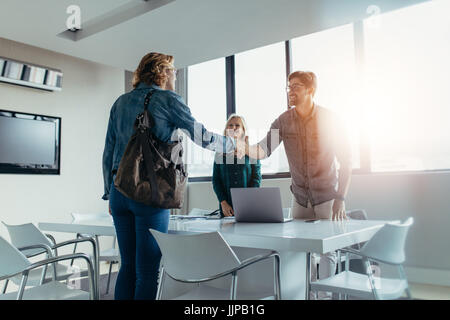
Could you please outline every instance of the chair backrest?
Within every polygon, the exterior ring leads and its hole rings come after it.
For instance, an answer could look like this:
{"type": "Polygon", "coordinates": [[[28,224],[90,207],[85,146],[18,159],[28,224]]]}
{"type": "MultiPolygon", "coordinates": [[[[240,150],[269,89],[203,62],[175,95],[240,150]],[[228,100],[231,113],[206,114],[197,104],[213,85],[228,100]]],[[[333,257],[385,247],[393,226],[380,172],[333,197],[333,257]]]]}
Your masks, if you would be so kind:
{"type": "Polygon", "coordinates": [[[407,234],[410,227],[414,221],[412,216],[402,223],[389,223],[384,225],[360,250],[362,254],[383,261],[393,264],[400,264],[404,262],[405,258],[404,248],[405,246],[407,234]]]}
{"type": "Polygon", "coordinates": [[[0,236],[0,277],[11,275],[21,272],[31,264],[26,257],[13,246],[0,236]]]}
{"type": "MultiPolygon", "coordinates": [[[[2,222],[6,227],[9,233],[11,239],[11,243],[17,248],[33,245],[40,244],[44,244],[52,247],[53,244],[34,224],[30,223],[19,225],[9,225],[4,222],[2,222]]],[[[28,250],[24,250],[23,253],[27,256],[31,256],[43,252],[47,252],[43,249],[32,249],[28,250]]]]}
{"type": "Polygon", "coordinates": [[[112,219],[110,215],[108,213],[92,214],[85,214],[75,213],[71,213],[73,220],[74,221],[78,221],[95,220],[108,219],[112,219]]]}
{"type": "Polygon", "coordinates": [[[359,220],[368,220],[368,217],[366,211],[363,209],[355,209],[353,210],[347,211],[346,214],[350,219],[359,220]]]}
{"type": "MultiPolygon", "coordinates": [[[[352,209],[354,210],[346,211],[346,213],[347,217],[353,220],[368,220],[368,217],[366,211],[363,209],[352,209]]],[[[351,248],[358,250],[360,250],[361,246],[366,242],[361,242],[363,243],[358,243],[354,245],[351,246],[351,248]]]]}
{"type": "Polygon", "coordinates": [[[180,280],[198,280],[208,278],[212,276],[229,270],[240,265],[240,261],[234,252],[219,232],[184,235],[163,233],[150,229],[151,233],[160,247],[164,269],[171,277],[180,280]]]}

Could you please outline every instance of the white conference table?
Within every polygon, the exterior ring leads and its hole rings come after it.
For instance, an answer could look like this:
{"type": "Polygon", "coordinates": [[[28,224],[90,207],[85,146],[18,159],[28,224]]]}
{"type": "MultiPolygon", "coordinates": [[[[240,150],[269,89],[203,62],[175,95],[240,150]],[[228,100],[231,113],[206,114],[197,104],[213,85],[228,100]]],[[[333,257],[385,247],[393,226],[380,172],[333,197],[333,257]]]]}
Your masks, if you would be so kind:
{"type": "MultiPolygon", "coordinates": [[[[242,248],[256,248],[276,250],[280,253],[281,261],[281,287],[283,299],[309,299],[309,285],[311,253],[327,253],[368,240],[386,223],[392,221],[363,220],[329,221],[323,220],[316,224],[306,223],[302,220],[295,220],[285,223],[237,223],[232,219],[171,219],[169,225],[169,233],[191,233],[219,231],[231,246],[242,248]]],[[[92,220],[73,222],[69,219],[52,222],[40,222],[38,225],[41,230],[57,232],[82,233],[100,236],[115,236],[115,230],[112,219],[92,220]]],[[[267,272],[267,265],[264,271],[255,265],[255,269],[247,272],[248,282],[242,284],[241,279],[239,285],[254,290],[264,285],[260,279],[268,279],[267,273],[262,278],[258,275],[267,272]],[[259,283],[254,283],[256,279],[259,283]]],[[[269,280],[266,285],[273,285],[273,279],[269,280]]]]}

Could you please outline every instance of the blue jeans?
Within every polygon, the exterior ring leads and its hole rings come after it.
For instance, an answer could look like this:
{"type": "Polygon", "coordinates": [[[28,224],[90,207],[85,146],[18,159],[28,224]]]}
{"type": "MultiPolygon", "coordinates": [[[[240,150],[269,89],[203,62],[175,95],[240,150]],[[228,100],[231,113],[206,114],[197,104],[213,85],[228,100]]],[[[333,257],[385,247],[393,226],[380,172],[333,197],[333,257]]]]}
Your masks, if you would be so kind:
{"type": "Polygon", "coordinates": [[[127,198],[114,188],[114,183],[111,184],[110,203],[111,211],[116,231],[121,259],[121,265],[116,282],[115,295],[115,300],[132,300],[155,299],[157,290],[157,281],[161,256],[159,247],[148,229],[150,228],[167,233],[169,221],[169,210],[151,207],[127,198]]]}

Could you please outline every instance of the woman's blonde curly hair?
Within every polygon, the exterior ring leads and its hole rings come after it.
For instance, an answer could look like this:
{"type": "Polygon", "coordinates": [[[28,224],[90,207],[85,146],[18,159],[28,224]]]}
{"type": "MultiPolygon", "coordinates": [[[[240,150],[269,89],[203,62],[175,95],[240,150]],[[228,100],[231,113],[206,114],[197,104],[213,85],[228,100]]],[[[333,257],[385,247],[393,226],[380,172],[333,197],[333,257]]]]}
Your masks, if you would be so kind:
{"type": "Polygon", "coordinates": [[[133,88],[136,88],[141,82],[150,85],[155,84],[159,86],[166,82],[168,77],[165,71],[168,69],[174,69],[173,65],[174,57],[170,55],[160,53],[152,52],[145,55],[141,60],[137,68],[134,73],[132,82],[133,88]]]}

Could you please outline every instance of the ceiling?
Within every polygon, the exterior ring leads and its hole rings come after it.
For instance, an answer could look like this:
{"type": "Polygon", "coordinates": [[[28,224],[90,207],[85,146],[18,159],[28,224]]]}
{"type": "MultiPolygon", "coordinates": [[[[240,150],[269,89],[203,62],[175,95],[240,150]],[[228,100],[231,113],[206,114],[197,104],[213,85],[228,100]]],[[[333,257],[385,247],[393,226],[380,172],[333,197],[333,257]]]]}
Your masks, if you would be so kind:
{"type": "Polygon", "coordinates": [[[178,68],[217,58],[296,37],[369,17],[366,9],[372,5],[377,5],[382,13],[429,0],[251,0],[176,0],[154,10],[144,13],[77,41],[73,41],[56,35],[66,31],[66,21],[69,16],[66,12],[67,7],[75,3],[80,7],[82,25],[114,11],[131,4],[141,5],[143,0],[36,0],[30,1],[0,0],[0,37],[88,60],[128,70],[134,70],[142,56],[151,51],[163,52],[175,56],[175,64],[178,68]]]}

